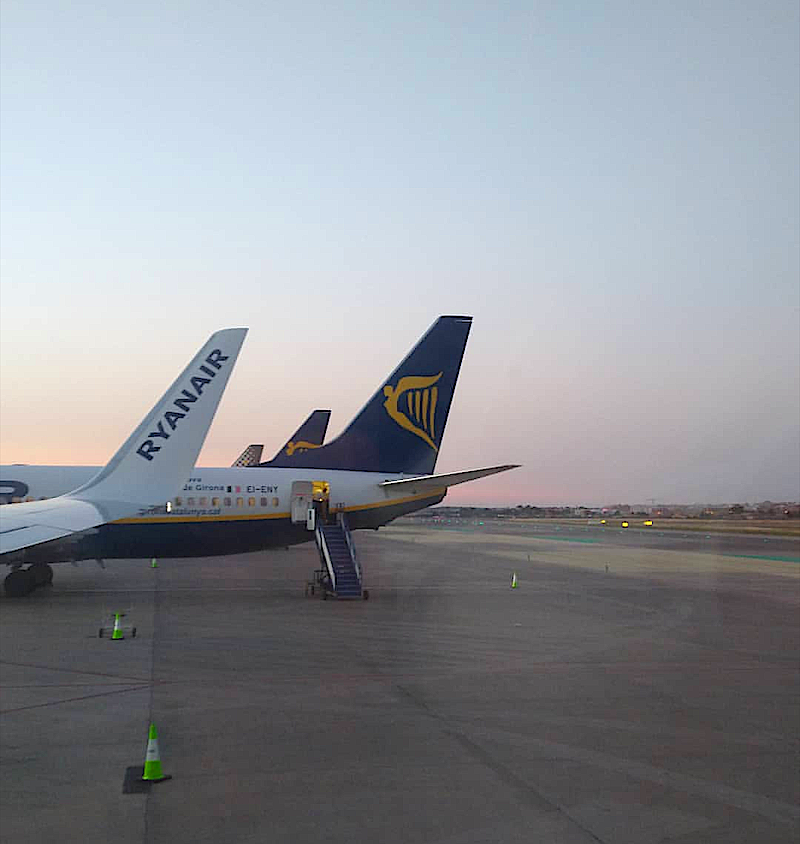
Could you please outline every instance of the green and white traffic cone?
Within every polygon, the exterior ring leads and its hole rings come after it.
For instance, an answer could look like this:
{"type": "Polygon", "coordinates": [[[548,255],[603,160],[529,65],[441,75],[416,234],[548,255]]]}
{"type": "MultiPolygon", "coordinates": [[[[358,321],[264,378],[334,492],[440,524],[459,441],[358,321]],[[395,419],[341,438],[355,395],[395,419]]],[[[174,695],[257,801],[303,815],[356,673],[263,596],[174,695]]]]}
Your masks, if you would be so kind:
{"type": "Polygon", "coordinates": [[[120,619],[121,613],[115,613],[115,617],[112,635],[112,640],[120,640],[124,638],[124,634],[120,623],[120,619]]]}
{"type": "Polygon", "coordinates": [[[142,780],[150,782],[159,782],[171,779],[171,775],[164,775],[163,776],[156,730],[155,725],[151,723],[150,726],[144,766],[142,780]]]}
{"type": "Polygon", "coordinates": [[[155,557],[151,559],[151,568],[155,569],[158,567],[157,560],[155,557]]]}
{"type": "Polygon", "coordinates": [[[511,586],[512,590],[513,589],[519,588],[518,587],[517,575],[515,571],[512,575],[511,586]]]}

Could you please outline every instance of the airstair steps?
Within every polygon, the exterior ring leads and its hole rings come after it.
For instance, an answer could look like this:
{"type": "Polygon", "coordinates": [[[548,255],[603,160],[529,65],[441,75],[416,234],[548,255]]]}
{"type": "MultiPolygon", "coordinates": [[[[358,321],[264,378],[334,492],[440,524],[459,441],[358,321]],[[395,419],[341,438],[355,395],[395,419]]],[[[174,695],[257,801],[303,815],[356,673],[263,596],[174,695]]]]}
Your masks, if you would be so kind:
{"type": "Polygon", "coordinates": [[[331,563],[335,573],[336,595],[340,597],[362,597],[362,585],[359,575],[359,571],[354,556],[354,551],[348,543],[345,534],[346,528],[343,523],[322,525],[321,530],[324,537],[331,563]]]}

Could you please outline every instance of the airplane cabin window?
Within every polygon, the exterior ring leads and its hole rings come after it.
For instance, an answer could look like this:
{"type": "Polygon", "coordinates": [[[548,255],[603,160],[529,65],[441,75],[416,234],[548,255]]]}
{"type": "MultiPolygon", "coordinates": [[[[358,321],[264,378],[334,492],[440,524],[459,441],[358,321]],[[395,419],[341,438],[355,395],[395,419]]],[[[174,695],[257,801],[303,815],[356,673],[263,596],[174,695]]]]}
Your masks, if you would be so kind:
{"type": "Polygon", "coordinates": [[[229,507],[232,505],[232,501],[231,497],[225,497],[224,500],[224,506],[229,507]]]}
{"type": "Polygon", "coordinates": [[[256,501],[255,497],[249,497],[248,500],[248,506],[250,507],[254,507],[255,505],[255,501],[256,501]]]}
{"type": "Polygon", "coordinates": [[[279,505],[279,498],[277,497],[273,497],[272,501],[272,505],[275,507],[278,507],[279,505]]]}
{"type": "Polygon", "coordinates": [[[175,506],[179,507],[182,506],[183,501],[182,497],[178,496],[176,496],[174,500],[175,504],[175,506]]]}
{"type": "Polygon", "coordinates": [[[189,497],[188,499],[187,497],[187,505],[190,506],[194,506],[195,502],[195,500],[193,497],[189,497]]]}
{"type": "Polygon", "coordinates": [[[219,506],[220,500],[218,497],[213,497],[211,500],[212,506],[217,507],[219,506]]]}
{"type": "Polygon", "coordinates": [[[204,496],[199,498],[199,505],[202,506],[207,506],[208,499],[204,496]]]}
{"type": "Polygon", "coordinates": [[[243,498],[239,497],[237,497],[236,502],[236,507],[238,508],[242,508],[243,506],[243,498]]]}
{"type": "Polygon", "coordinates": [[[268,499],[265,497],[261,497],[260,500],[260,506],[263,508],[268,506],[268,499]]]}

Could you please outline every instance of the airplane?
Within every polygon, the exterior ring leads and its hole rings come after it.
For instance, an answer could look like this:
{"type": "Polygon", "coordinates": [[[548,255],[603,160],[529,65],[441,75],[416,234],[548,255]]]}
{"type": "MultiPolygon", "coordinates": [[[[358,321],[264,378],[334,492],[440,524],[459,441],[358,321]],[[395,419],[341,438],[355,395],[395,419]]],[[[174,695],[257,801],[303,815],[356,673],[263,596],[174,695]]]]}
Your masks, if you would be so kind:
{"type": "MultiPolygon", "coordinates": [[[[84,539],[78,548],[49,562],[89,559],[184,557],[236,554],[314,540],[307,519],[309,501],[324,499],[331,513],[345,513],[350,530],[378,528],[399,516],[441,502],[450,486],[516,468],[515,463],[436,475],[434,471],[472,320],[466,316],[441,316],[434,323],[340,435],[321,447],[282,455],[280,466],[271,461],[255,467],[195,468],[166,513],[131,516],[100,527],[97,533],[84,539]]],[[[40,498],[59,494],[93,473],[91,467],[13,465],[0,467],[0,488],[40,498]]]]}
{"type": "MultiPolygon", "coordinates": [[[[300,452],[313,448],[318,448],[324,441],[331,413],[330,409],[315,409],[269,462],[261,463],[263,444],[249,444],[230,467],[239,467],[275,465],[283,465],[284,460],[291,457],[295,452],[300,452]]],[[[14,503],[33,500],[29,495],[29,486],[19,481],[0,481],[0,504],[14,503]]],[[[101,467],[79,467],[87,472],[98,472],[101,467]]],[[[290,459],[286,464],[291,465],[290,459]]],[[[20,466],[25,464],[14,464],[20,466]]]]}
{"type": "Polygon", "coordinates": [[[290,457],[296,452],[317,448],[323,444],[331,413],[330,410],[317,409],[312,412],[268,464],[260,464],[264,444],[250,444],[233,463],[232,467],[238,467],[266,465],[281,465],[281,460],[284,456],[290,457]]]}
{"type": "Polygon", "coordinates": [[[44,559],[62,559],[74,547],[109,522],[146,513],[166,512],[170,506],[167,502],[196,461],[248,330],[237,328],[215,332],[103,468],[70,492],[46,500],[15,504],[0,508],[0,561],[13,568],[3,583],[8,597],[21,597],[41,584],[53,582],[53,571],[44,559]],[[33,563],[27,570],[21,567],[26,561],[33,563]]]}

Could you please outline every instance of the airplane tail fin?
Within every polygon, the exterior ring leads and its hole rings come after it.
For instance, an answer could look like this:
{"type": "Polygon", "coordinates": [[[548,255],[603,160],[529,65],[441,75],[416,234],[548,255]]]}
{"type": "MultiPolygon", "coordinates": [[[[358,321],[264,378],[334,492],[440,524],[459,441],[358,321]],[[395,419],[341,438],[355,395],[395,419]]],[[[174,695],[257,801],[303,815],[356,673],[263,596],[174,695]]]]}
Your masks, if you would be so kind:
{"type": "Polygon", "coordinates": [[[245,467],[258,466],[263,452],[263,444],[250,444],[231,465],[233,467],[245,467]]]}
{"type": "Polygon", "coordinates": [[[72,492],[68,497],[86,501],[114,501],[141,502],[152,507],[165,502],[175,494],[190,475],[203,444],[247,332],[247,328],[234,328],[215,332],[101,471],[85,484],[72,492]]]}
{"type": "Polygon", "coordinates": [[[344,469],[393,473],[430,474],[434,469],[454,392],[472,319],[466,316],[441,316],[379,388],[342,434],[329,443],[316,449],[295,455],[292,466],[326,469],[344,469]]]}
{"type": "Polygon", "coordinates": [[[317,409],[313,411],[271,460],[260,465],[278,467],[291,467],[296,465],[295,456],[311,449],[317,449],[323,444],[331,413],[330,410],[317,409]]]}

